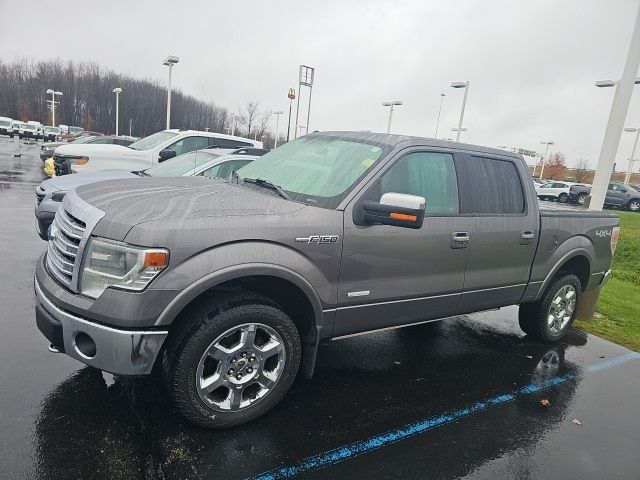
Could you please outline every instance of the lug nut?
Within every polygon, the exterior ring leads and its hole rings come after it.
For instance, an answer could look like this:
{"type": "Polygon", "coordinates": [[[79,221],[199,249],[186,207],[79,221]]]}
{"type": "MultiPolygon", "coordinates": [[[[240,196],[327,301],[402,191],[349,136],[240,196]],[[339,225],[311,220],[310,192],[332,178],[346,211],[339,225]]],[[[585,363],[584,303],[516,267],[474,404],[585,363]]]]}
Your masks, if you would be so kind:
{"type": "Polygon", "coordinates": [[[237,360],[236,357],[233,357],[231,361],[231,363],[236,363],[237,360]]]}
{"type": "Polygon", "coordinates": [[[229,369],[228,374],[230,376],[232,376],[234,374],[234,370],[233,369],[229,369]]]}
{"type": "Polygon", "coordinates": [[[247,358],[247,353],[242,353],[242,358],[247,358]]]}
{"type": "Polygon", "coordinates": [[[241,380],[242,378],[242,374],[238,373],[236,376],[236,378],[237,380],[241,380]]]}
{"type": "Polygon", "coordinates": [[[247,367],[247,373],[249,373],[249,374],[253,372],[253,370],[250,366],[248,369],[247,367]]]}

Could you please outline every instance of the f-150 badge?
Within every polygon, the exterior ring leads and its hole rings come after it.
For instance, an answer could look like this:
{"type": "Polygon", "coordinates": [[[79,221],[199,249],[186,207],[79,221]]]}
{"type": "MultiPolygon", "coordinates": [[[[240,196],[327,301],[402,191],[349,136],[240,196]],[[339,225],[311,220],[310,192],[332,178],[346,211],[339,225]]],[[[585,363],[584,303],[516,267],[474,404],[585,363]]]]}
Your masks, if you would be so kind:
{"type": "Polygon", "coordinates": [[[337,243],[340,237],[336,235],[312,235],[308,237],[297,237],[295,241],[301,243],[314,244],[326,244],[337,243]]]}

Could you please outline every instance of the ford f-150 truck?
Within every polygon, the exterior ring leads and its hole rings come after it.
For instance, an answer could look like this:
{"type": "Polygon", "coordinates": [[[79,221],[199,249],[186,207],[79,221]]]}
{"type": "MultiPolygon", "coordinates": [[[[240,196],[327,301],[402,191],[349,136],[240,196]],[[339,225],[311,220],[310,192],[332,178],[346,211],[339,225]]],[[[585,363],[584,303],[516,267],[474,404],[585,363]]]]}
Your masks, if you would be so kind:
{"type": "Polygon", "coordinates": [[[35,277],[37,324],[55,352],[62,352],[88,365],[115,374],[137,376],[160,370],[175,406],[188,419],[207,428],[241,424],[262,415],[282,399],[299,370],[311,377],[320,342],[519,303],[519,323],[526,335],[544,342],[560,341],[570,327],[584,292],[600,288],[610,275],[611,259],[620,233],[617,215],[574,209],[541,209],[523,157],[505,151],[432,139],[373,133],[328,132],[311,134],[288,143],[239,170],[228,181],[200,177],[117,180],[84,185],[66,195],[51,227],[47,252],[38,260],[35,277]]]}

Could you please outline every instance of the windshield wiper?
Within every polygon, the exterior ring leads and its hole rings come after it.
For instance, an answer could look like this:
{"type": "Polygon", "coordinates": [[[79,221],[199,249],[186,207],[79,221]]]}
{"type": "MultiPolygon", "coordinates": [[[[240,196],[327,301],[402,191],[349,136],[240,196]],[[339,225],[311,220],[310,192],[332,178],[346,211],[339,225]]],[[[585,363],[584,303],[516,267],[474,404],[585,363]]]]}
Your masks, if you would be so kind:
{"type": "Polygon", "coordinates": [[[289,200],[289,196],[279,186],[274,184],[270,181],[259,178],[248,178],[244,177],[243,182],[253,183],[259,186],[270,189],[276,192],[283,198],[289,200]]]}

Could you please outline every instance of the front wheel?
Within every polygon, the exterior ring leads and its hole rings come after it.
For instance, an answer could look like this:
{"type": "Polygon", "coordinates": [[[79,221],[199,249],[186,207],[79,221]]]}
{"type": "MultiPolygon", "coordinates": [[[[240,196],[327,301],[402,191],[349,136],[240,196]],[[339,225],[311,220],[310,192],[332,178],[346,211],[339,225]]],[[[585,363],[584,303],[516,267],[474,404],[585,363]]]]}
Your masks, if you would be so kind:
{"type": "Polygon", "coordinates": [[[188,313],[195,321],[172,338],[163,358],[163,371],[168,390],[178,410],[189,420],[201,426],[211,428],[222,428],[243,424],[263,415],[280,401],[289,389],[297,373],[300,361],[301,349],[299,334],[292,320],[275,304],[263,296],[246,294],[229,297],[220,297],[202,305],[188,313]]]}
{"type": "Polygon", "coordinates": [[[634,199],[635,200],[631,200],[627,205],[627,208],[631,211],[636,212],[640,211],[640,200],[634,199]]]}
{"type": "Polygon", "coordinates": [[[552,281],[545,291],[541,299],[536,302],[521,304],[519,311],[519,323],[522,330],[533,338],[546,342],[557,342],[565,336],[572,324],[580,301],[582,288],[579,278],[572,274],[565,274],[552,281]]]}

